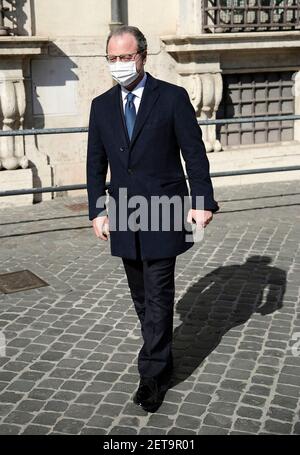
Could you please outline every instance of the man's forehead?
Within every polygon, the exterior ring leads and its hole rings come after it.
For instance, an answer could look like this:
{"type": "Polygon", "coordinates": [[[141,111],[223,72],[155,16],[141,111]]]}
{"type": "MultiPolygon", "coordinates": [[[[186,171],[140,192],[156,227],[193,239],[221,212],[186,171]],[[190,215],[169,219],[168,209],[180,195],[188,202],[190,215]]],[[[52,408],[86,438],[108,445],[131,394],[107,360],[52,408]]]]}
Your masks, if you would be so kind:
{"type": "Polygon", "coordinates": [[[131,34],[127,33],[123,33],[125,34],[112,36],[110,40],[109,41],[108,46],[109,50],[111,48],[117,49],[115,48],[121,48],[127,50],[128,47],[130,51],[131,50],[135,50],[137,46],[137,43],[135,37],[131,34]]]}

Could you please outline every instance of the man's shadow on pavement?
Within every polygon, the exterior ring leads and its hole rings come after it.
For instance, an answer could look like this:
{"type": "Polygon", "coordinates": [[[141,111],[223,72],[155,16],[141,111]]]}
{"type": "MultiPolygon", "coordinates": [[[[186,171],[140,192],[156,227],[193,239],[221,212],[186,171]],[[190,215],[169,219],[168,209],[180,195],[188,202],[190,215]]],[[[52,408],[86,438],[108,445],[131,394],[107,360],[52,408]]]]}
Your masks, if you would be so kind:
{"type": "Polygon", "coordinates": [[[210,353],[218,346],[224,334],[232,328],[246,322],[255,313],[266,315],[270,314],[282,307],[286,286],[286,271],[269,265],[272,260],[271,256],[250,256],[244,264],[219,267],[195,283],[177,303],[175,310],[180,316],[182,324],[174,330],[173,341],[174,371],[171,386],[172,387],[188,378],[210,353]]]}

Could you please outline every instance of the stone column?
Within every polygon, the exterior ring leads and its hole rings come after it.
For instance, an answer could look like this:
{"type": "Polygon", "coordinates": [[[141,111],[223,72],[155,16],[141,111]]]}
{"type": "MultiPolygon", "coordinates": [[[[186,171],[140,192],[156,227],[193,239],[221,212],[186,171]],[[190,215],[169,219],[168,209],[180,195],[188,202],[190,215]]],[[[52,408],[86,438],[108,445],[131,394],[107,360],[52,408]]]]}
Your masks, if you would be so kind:
{"type": "MultiPolygon", "coordinates": [[[[295,100],[295,113],[296,115],[300,115],[300,71],[294,73],[293,77],[294,83],[293,92],[295,100]]],[[[300,120],[295,120],[294,123],[294,140],[300,141],[300,120]]]]}
{"type": "MultiPolygon", "coordinates": [[[[30,73],[23,74],[24,68],[30,68],[30,56],[46,53],[49,39],[45,37],[17,36],[3,36],[0,40],[0,126],[4,131],[21,130],[29,125],[32,113],[30,109],[31,101],[30,73]],[[25,127],[24,122],[25,110],[26,114],[25,127]]],[[[48,157],[37,149],[33,136],[0,136],[0,190],[24,189],[42,186],[52,186],[52,168],[48,161],[48,157]]],[[[0,203],[2,208],[14,205],[25,205],[43,199],[51,198],[51,192],[44,195],[36,195],[28,194],[0,197],[0,203]]]]}
{"type": "MultiPolygon", "coordinates": [[[[216,119],[216,114],[222,98],[223,86],[220,66],[218,61],[198,61],[189,66],[191,67],[185,70],[183,66],[180,67],[179,73],[181,77],[179,83],[185,87],[189,93],[191,101],[199,119],[208,120],[216,119]]],[[[216,125],[201,125],[201,129],[203,134],[203,139],[207,152],[217,152],[223,150],[220,142],[216,136],[216,125]]]]}
{"type": "MultiPolygon", "coordinates": [[[[2,119],[2,131],[11,131],[17,129],[22,129],[25,109],[25,93],[23,81],[23,77],[20,73],[20,70],[15,70],[6,68],[6,70],[2,69],[0,72],[0,112],[2,119]]],[[[24,169],[28,168],[28,161],[25,155],[23,144],[17,136],[5,136],[0,138],[0,165],[2,169],[11,170],[16,169],[20,167],[24,169]]],[[[4,65],[8,67],[11,65],[4,65]]]]}

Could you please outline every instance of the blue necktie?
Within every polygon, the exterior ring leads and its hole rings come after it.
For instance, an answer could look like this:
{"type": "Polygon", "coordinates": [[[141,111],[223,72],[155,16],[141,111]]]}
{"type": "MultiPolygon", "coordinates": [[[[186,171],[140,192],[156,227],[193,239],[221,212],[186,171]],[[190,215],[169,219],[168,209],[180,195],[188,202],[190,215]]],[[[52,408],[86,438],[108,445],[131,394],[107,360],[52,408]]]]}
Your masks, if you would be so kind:
{"type": "Polygon", "coordinates": [[[135,108],[134,101],[133,102],[135,95],[131,92],[130,91],[127,95],[127,101],[125,107],[125,119],[129,137],[131,139],[134,126],[136,118],[136,112],[135,108]]]}

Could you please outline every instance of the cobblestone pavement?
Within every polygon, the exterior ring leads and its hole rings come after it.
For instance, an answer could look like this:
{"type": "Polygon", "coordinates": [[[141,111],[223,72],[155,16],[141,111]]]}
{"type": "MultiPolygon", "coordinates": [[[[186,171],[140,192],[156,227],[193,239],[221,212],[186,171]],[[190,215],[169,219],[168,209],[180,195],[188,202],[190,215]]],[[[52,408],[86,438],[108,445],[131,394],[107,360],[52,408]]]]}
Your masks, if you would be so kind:
{"type": "Polygon", "coordinates": [[[94,236],[87,214],[84,197],[60,198],[31,206],[0,211],[1,273],[29,269],[48,282],[50,286],[8,294],[0,294],[0,328],[6,339],[6,349],[0,358],[0,434],[146,434],[150,435],[223,434],[300,434],[300,328],[299,295],[300,259],[299,244],[300,236],[299,187],[297,182],[284,182],[216,189],[216,197],[222,209],[206,229],[204,240],[176,259],[176,313],[174,319],[174,341],[175,373],[173,387],[168,391],[163,404],[155,414],[148,414],[131,402],[139,380],[136,361],[141,341],[140,330],[131,299],[121,259],[110,255],[109,243],[101,241],[94,236]]]}

